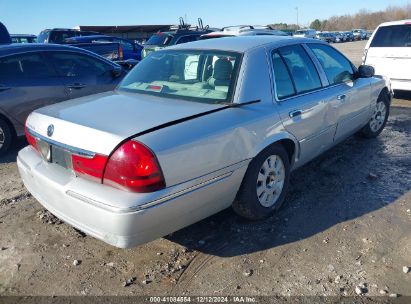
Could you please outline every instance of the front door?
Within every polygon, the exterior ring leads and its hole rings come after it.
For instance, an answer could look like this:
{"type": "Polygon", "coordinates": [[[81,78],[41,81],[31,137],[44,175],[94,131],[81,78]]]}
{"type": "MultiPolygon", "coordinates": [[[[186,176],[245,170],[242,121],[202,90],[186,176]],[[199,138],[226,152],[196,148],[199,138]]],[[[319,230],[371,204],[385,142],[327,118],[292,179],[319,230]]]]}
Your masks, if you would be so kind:
{"type": "Polygon", "coordinates": [[[369,119],[371,110],[370,99],[371,91],[370,80],[365,78],[356,78],[352,63],[346,57],[330,46],[322,44],[308,44],[307,46],[311,49],[321,65],[326,75],[329,85],[329,89],[338,105],[338,124],[334,140],[339,142],[366,124],[369,119]]]}

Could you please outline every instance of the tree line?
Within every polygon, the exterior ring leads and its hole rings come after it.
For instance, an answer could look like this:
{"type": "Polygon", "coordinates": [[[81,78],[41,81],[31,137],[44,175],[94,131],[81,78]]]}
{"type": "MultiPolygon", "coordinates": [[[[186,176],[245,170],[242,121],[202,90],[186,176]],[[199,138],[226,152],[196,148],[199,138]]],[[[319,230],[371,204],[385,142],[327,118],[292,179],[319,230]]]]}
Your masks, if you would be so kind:
{"type": "MultiPolygon", "coordinates": [[[[385,10],[374,12],[364,9],[355,14],[347,15],[333,16],[327,19],[323,20],[316,19],[311,23],[309,27],[320,31],[347,31],[358,28],[369,30],[373,30],[380,24],[384,22],[393,21],[411,18],[411,4],[400,6],[388,6],[385,10]]],[[[294,31],[301,28],[298,24],[277,23],[268,25],[274,29],[289,31],[294,31]]]]}
{"type": "Polygon", "coordinates": [[[378,25],[384,22],[393,21],[411,18],[411,4],[400,6],[388,6],[385,10],[374,12],[364,9],[353,15],[333,16],[325,20],[315,19],[310,25],[311,28],[321,31],[341,31],[359,28],[370,30],[374,30],[378,25]]]}

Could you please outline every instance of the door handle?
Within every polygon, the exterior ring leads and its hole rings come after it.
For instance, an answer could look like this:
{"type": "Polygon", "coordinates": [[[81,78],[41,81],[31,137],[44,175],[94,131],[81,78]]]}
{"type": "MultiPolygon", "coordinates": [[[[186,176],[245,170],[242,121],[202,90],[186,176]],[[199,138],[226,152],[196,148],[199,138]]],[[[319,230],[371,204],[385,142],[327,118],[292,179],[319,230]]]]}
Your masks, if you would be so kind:
{"type": "Polygon", "coordinates": [[[295,110],[289,113],[290,118],[294,118],[302,115],[302,111],[300,110],[295,110]]]}
{"type": "Polygon", "coordinates": [[[67,88],[71,89],[75,89],[77,90],[85,88],[86,86],[85,84],[77,83],[73,83],[75,84],[68,85],[67,88]]]}
{"type": "Polygon", "coordinates": [[[341,101],[345,101],[346,97],[346,95],[344,94],[340,95],[338,95],[337,98],[337,100],[341,101]]]}

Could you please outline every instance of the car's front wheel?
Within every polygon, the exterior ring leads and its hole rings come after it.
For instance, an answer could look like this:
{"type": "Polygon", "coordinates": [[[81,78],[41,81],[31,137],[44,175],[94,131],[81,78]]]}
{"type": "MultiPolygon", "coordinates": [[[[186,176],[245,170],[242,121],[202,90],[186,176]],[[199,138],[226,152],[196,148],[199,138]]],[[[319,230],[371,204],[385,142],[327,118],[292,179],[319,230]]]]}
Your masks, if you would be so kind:
{"type": "Polygon", "coordinates": [[[265,149],[250,163],[235,201],[233,204],[233,208],[236,213],[248,219],[255,220],[259,220],[268,217],[281,207],[284,201],[289,182],[290,166],[288,154],[282,145],[276,144],[265,149]]]}
{"type": "Polygon", "coordinates": [[[0,156],[6,153],[10,147],[12,142],[13,137],[13,133],[12,133],[10,128],[6,121],[1,118],[0,119],[0,156]]]}
{"type": "Polygon", "coordinates": [[[375,138],[381,133],[385,126],[387,122],[389,115],[389,109],[390,105],[389,98],[386,94],[381,94],[376,103],[373,110],[372,116],[367,125],[363,128],[361,132],[365,137],[370,138],[375,138]]]}

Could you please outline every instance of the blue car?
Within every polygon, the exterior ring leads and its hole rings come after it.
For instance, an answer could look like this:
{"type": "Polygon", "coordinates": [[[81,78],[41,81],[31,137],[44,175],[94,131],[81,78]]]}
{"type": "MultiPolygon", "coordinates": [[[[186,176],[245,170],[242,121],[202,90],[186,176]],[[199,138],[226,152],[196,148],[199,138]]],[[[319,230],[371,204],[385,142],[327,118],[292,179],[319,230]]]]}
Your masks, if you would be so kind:
{"type": "Polygon", "coordinates": [[[65,43],[73,44],[78,43],[97,43],[110,42],[119,43],[122,49],[123,53],[123,60],[133,59],[140,61],[141,59],[141,54],[143,47],[139,44],[126,39],[119,38],[105,35],[93,35],[89,36],[83,36],[73,37],[65,39],[65,43]]]}

